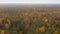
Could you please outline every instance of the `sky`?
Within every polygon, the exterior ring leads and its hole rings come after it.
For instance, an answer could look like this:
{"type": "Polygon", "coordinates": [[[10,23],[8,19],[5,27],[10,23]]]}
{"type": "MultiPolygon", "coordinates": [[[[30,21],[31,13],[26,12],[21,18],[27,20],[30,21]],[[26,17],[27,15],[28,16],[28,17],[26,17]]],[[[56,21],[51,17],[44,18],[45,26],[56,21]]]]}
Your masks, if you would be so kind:
{"type": "Polygon", "coordinates": [[[60,4],[60,0],[0,0],[0,3],[27,3],[38,4],[60,4]]]}

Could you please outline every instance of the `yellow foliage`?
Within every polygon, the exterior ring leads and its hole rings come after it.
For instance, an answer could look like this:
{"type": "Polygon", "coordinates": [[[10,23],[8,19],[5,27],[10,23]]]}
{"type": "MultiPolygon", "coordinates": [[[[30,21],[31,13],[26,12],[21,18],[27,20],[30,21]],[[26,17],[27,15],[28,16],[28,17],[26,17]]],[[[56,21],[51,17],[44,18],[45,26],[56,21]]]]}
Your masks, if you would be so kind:
{"type": "Polygon", "coordinates": [[[9,22],[5,24],[5,28],[9,28],[11,25],[10,21],[8,20],[6,21],[9,22]]]}
{"type": "Polygon", "coordinates": [[[11,25],[10,20],[7,19],[8,24],[11,25]]]}
{"type": "Polygon", "coordinates": [[[0,18],[0,21],[2,21],[2,18],[0,18]]]}
{"type": "Polygon", "coordinates": [[[3,31],[2,29],[1,34],[4,34],[4,30],[3,31]]]}
{"type": "Polygon", "coordinates": [[[53,32],[53,34],[58,34],[58,31],[54,31],[56,32],[53,32]]]}
{"type": "Polygon", "coordinates": [[[9,24],[5,24],[5,28],[9,28],[9,24]]]}
{"type": "Polygon", "coordinates": [[[2,18],[0,18],[0,25],[2,25],[2,18]]]}
{"type": "Polygon", "coordinates": [[[48,20],[45,16],[44,18],[44,22],[47,22],[48,20]]]}
{"type": "Polygon", "coordinates": [[[39,28],[40,33],[41,32],[45,32],[45,27],[43,26],[39,28]]]}

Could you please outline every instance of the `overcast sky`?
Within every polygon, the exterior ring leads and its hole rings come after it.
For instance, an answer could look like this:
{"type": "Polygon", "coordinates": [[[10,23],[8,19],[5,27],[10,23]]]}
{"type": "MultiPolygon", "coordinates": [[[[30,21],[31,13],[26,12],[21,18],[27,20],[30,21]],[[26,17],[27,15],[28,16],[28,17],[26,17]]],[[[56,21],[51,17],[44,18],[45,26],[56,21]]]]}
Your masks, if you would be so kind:
{"type": "Polygon", "coordinates": [[[53,4],[60,4],[60,0],[0,0],[0,3],[32,3],[37,4],[35,3],[44,4],[50,4],[48,3],[53,4]]]}

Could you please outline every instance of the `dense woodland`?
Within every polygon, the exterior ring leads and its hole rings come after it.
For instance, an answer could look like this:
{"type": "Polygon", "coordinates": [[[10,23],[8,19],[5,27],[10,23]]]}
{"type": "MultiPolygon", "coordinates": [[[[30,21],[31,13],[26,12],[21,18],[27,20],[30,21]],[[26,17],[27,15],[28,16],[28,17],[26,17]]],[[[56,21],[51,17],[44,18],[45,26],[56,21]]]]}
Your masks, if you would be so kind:
{"type": "Polygon", "coordinates": [[[60,34],[60,8],[58,7],[22,7],[24,8],[20,7],[0,7],[0,34],[56,34],[60,34]],[[23,32],[24,33],[22,33],[22,32],[23,32]],[[28,33],[26,33],[26,32],[27,32],[28,33]]]}

